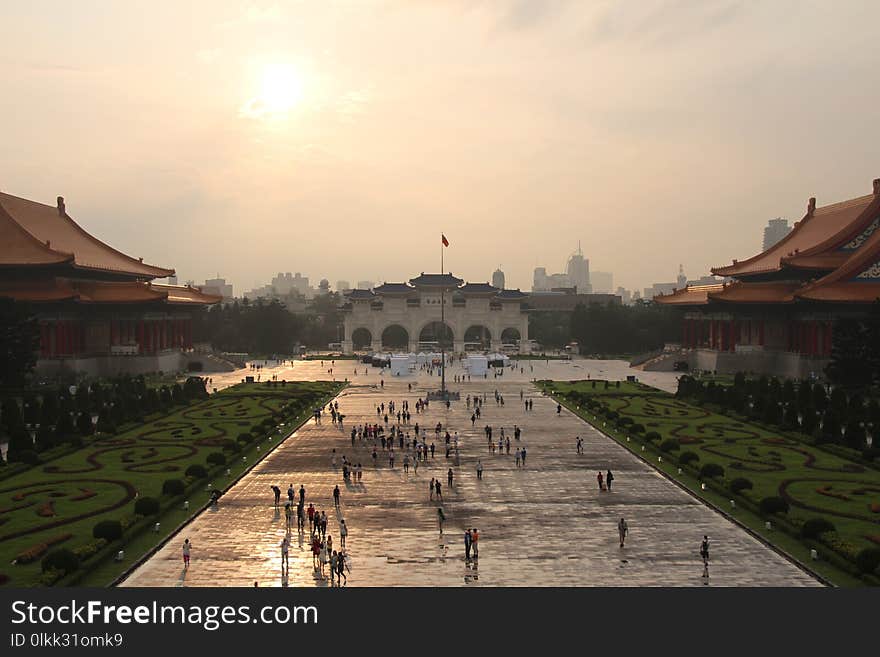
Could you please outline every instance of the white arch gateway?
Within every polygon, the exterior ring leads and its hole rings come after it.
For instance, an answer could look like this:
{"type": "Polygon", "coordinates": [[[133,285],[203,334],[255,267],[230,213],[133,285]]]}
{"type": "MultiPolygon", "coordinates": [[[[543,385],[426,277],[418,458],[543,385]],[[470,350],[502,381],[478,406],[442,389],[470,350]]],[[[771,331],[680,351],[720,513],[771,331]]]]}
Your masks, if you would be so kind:
{"type": "Polygon", "coordinates": [[[347,301],[344,307],[344,330],[343,351],[349,355],[359,348],[374,351],[407,351],[412,352],[437,350],[442,340],[445,347],[457,353],[473,350],[498,350],[514,348],[520,353],[529,353],[527,294],[517,290],[499,289],[487,283],[467,283],[451,274],[422,274],[406,283],[385,283],[370,290],[356,289],[347,294],[347,301]],[[441,323],[441,296],[444,300],[442,316],[445,329],[441,323]],[[370,341],[368,348],[365,343],[368,336],[370,341]]]}

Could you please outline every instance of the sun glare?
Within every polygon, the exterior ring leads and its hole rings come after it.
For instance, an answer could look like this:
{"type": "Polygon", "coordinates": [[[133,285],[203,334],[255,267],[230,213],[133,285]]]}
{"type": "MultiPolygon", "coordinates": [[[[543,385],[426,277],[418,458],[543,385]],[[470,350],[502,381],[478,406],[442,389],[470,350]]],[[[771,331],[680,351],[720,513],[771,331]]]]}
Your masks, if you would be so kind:
{"type": "Polygon", "coordinates": [[[303,97],[303,81],[299,71],[291,65],[278,63],[266,64],[261,70],[255,96],[246,102],[242,110],[243,115],[253,118],[268,118],[283,117],[287,115],[299,105],[303,97]]]}

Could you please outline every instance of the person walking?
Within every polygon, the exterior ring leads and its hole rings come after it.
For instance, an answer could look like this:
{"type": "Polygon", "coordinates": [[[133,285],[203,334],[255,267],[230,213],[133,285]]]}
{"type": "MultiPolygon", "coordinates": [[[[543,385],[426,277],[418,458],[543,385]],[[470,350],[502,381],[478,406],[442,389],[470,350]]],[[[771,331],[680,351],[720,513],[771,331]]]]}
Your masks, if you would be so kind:
{"type": "Polygon", "coordinates": [[[614,477],[610,469],[608,469],[606,473],[605,480],[606,486],[608,491],[611,491],[612,486],[612,482],[614,478],[614,477]]]}
{"type": "Polygon", "coordinates": [[[289,548],[290,542],[288,536],[285,535],[280,545],[281,549],[281,565],[282,575],[289,571],[289,548]]]}
{"type": "Polygon", "coordinates": [[[338,486],[339,485],[336,485],[333,492],[334,504],[336,508],[338,508],[340,503],[340,490],[338,486]]]}
{"type": "Polygon", "coordinates": [[[430,486],[430,491],[429,498],[432,502],[433,501],[435,489],[435,479],[431,477],[430,486]]]}
{"type": "Polygon", "coordinates": [[[300,503],[304,503],[306,491],[303,485],[302,484],[299,490],[299,495],[300,503]]]}
{"type": "Polygon", "coordinates": [[[707,581],[703,583],[708,583],[709,575],[709,540],[707,535],[704,535],[700,548],[700,553],[703,563],[703,570],[702,577],[707,581]]]}
{"type": "Polygon", "coordinates": [[[603,479],[603,474],[600,470],[597,475],[597,479],[598,485],[600,491],[604,491],[605,487],[603,479]]]}
{"type": "Polygon", "coordinates": [[[184,541],[182,550],[183,554],[184,568],[186,571],[188,568],[190,563],[191,551],[192,544],[188,538],[184,541]]]}
{"type": "Polygon", "coordinates": [[[449,468],[447,474],[448,487],[452,489],[454,474],[452,468],[449,468]]]}
{"type": "Polygon", "coordinates": [[[345,573],[346,565],[346,556],[343,551],[340,551],[337,556],[336,570],[337,578],[336,578],[338,586],[347,585],[347,577],[345,573]]]}
{"type": "Polygon", "coordinates": [[[620,548],[624,547],[626,537],[628,530],[628,525],[625,519],[621,517],[618,523],[618,530],[619,536],[620,548]]]}
{"type": "Polygon", "coordinates": [[[290,503],[285,503],[285,515],[286,531],[289,535],[291,529],[292,517],[292,511],[290,503]]]}
{"type": "Polygon", "coordinates": [[[442,537],[443,532],[443,528],[445,517],[442,507],[438,507],[437,510],[439,528],[439,532],[442,537]]]}
{"type": "Polygon", "coordinates": [[[346,541],[348,533],[347,527],[346,523],[344,519],[340,519],[339,523],[340,525],[339,533],[340,539],[340,547],[342,550],[346,549],[346,541]]]}
{"type": "Polygon", "coordinates": [[[481,462],[482,461],[478,459],[477,465],[476,468],[477,476],[478,480],[482,480],[483,467],[481,462]]]}
{"type": "Polygon", "coordinates": [[[478,543],[479,539],[479,534],[477,528],[472,528],[471,532],[472,548],[473,558],[477,559],[479,555],[478,543]]]}
{"type": "Polygon", "coordinates": [[[441,483],[439,479],[435,481],[435,489],[437,497],[438,500],[442,501],[442,492],[441,483]]]}
{"type": "Polygon", "coordinates": [[[280,506],[281,491],[280,487],[276,485],[272,485],[271,488],[274,494],[274,505],[276,509],[280,506]]]}
{"type": "Polygon", "coordinates": [[[472,538],[470,529],[466,529],[464,536],[464,540],[466,560],[470,560],[471,556],[472,538]]]}

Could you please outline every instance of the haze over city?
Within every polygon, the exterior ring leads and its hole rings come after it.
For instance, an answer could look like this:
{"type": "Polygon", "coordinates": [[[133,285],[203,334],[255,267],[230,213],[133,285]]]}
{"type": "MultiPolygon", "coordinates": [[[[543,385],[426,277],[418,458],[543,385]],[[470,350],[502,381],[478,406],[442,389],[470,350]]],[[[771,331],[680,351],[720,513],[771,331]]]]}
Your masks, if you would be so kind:
{"type": "Polygon", "coordinates": [[[0,160],[0,190],[51,204],[65,195],[68,212],[88,230],[146,262],[176,267],[182,279],[202,280],[219,272],[242,290],[267,282],[278,271],[301,271],[314,280],[405,280],[419,272],[439,269],[440,232],[450,238],[446,267],[470,281],[486,281],[500,263],[510,287],[530,288],[535,265],[560,272],[579,239],[593,270],[614,271],[614,284],[638,290],[654,281],[673,280],[680,262],[691,277],[761,250],[761,230],[773,216],[799,220],[811,195],[821,204],[870,193],[880,151],[876,138],[876,28],[880,5],[854,2],[842,13],[836,3],[699,1],[637,3],[437,2],[329,3],[211,1],[189,3],[29,2],[5,7],[0,32],[5,157],[0,160]]]}

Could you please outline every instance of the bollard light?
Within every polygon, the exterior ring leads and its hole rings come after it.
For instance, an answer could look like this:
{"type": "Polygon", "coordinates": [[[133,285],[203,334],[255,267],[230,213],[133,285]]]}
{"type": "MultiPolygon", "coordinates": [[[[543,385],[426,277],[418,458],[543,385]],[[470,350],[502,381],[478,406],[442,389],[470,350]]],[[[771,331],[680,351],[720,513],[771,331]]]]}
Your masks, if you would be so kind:
{"type": "Polygon", "coordinates": [[[658,463],[661,462],[662,462],[662,456],[658,456],[658,463]]]}
{"type": "Polygon", "coordinates": [[[628,442],[630,442],[630,438],[628,435],[626,438],[627,443],[628,442]]]}
{"type": "Polygon", "coordinates": [[[115,558],[116,561],[119,562],[123,561],[125,555],[124,550],[119,550],[115,558]]]}
{"type": "Polygon", "coordinates": [[[681,475],[683,471],[682,472],[682,468],[679,467],[677,470],[677,472],[680,476],[681,475]]]}
{"type": "Polygon", "coordinates": [[[707,488],[705,483],[701,483],[701,490],[703,491],[707,490],[705,489],[707,488]]]}
{"type": "Polygon", "coordinates": [[[190,508],[190,504],[188,500],[185,500],[183,506],[184,510],[188,510],[190,508]]]}
{"type": "Polygon", "coordinates": [[[243,462],[246,462],[247,461],[247,457],[245,456],[243,456],[242,459],[243,462]]]}
{"type": "Polygon", "coordinates": [[[734,509],[736,508],[736,504],[735,500],[730,500],[730,505],[732,509],[734,509]]]}
{"type": "Polygon", "coordinates": [[[154,524],[153,531],[157,533],[158,533],[160,529],[160,524],[161,523],[157,522],[154,524]]]}
{"type": "Polygon", "coordinates": [[[643,444],[641,447],[641,451],[643,451],[644,452],[646,448],[645,447],[643,444]]]}
{"type": "Polygon", "coordinates": [[[767,530],[771,530],[772,528],[772,524],[770,521],[766,521],[765,523],[765,527],[767,530]]]}
{"type": "Polygon", "coordinates": [[[817,560],[820,558],[816,549],[811,549],[810,553],[812,561],[813,560],[817,560]]]}

